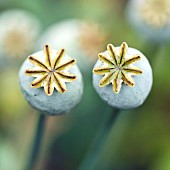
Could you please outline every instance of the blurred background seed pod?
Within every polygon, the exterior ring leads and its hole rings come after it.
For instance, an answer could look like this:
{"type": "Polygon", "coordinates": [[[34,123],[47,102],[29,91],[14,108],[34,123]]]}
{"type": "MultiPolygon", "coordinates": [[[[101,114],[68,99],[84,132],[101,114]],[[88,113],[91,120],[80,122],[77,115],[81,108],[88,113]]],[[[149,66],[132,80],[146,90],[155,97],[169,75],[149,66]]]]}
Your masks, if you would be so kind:
{"type": "Polygon", "coordinates": [[[127,18],[130,24],[140,33],[142,38],[143,37],[151,41],[159,42],[160,43],[165,41],[169,41],[170,37],[170,1],[168,0],[129,0],[129,1],[126,8],[126,12],[127,18]]]}
{"type": "Polygon", "coordinates": [[[68,54],[74,57],[78,60],[78,64],[81,70],[87,71],[87,70],[91,69],[93,65],[97,58],[98,51],[102,51],[107,38],[106,34],[102,28],[102,26],[95,22],[86,21],[75,19],[70,19],[68,20],[64,20],[57,23],[53,25],[46,29],[46,30],[42,35],[39,40],[36,47],[37,49],[41,49],[44,45],[45,44],[49,44],[58,49],[64,47],[67,51],[68,54]]]}
{"type": "Polygon", "coordinates": [[[15,63],[16,65],[18,60],[22,60],[31,52],[32,52],[34,46],[40,32],[40,22],[36,16],[35,16],[31,13],[25,10],[17,9],[11,9],[0,13],[0,54],[1,58],[3,58],[12,65],[15,63]]]}

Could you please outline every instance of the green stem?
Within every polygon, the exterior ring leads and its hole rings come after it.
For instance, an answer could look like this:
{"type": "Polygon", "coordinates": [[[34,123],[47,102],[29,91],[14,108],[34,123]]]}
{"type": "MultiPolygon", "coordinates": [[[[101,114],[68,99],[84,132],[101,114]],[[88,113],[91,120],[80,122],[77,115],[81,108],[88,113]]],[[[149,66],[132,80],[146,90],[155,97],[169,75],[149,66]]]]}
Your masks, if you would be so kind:
{"type": "Polygon", "coordinates": [[[103,124],[100,129],[96,136],[96,137],[86,156],[85,157],[85,158],[79,169],[80,170],[93,170],[99,157],[101,151],[108,136],[108,135],[112,128],[114,123],[115,122],[118,115],[120,111],[118,109],[113,112],[115,113],[108,113],[108,109],[105,114],[106,118],[106,120],[104,120],[103,124]]]}
{"type": "Polygon", "coordinates": [[[33,144],[33,146],[30,156],[28,163],[27,170],[33,170],[34,168],[34,166],[37,160],[41,144],[42,139],[45,126],[46,115],[45,117],[45,115],[40,113],[39,118],[37,124],[37,126],[34,139],[33,144]]]}

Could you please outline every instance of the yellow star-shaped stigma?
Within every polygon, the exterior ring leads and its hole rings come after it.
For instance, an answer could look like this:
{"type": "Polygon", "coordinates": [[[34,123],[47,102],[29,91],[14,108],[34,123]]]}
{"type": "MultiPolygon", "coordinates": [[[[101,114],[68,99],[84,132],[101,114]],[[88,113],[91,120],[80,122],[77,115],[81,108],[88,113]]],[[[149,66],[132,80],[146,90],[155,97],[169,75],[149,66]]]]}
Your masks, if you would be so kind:
{"type": "Polygon", "coordinates": [[[65,50],[64,49],[60,49],[57,53],[56,56],[52,57],[51,49],[50,49],[48,45],[45,45],[44,48],[44,54],[42,57],[42,61],[38,58],[35,56],[29,56],[28,58],[29,60],[35,67],[28,69],[24,72],[29,76],[32,76],[37,78],[31,83],[31,87],[34,88],[39,88],[44,86],[44,90],[46,94],[46,95],[50,96],[53,94],[54,88],[56,88],[58,92],[63,93],[67,90],[65,82],[70,82],[75,80],[76,78],[76,76],[66,71],[76,63],[76,60],[74,59],[70,59],[65,62],[62,62],[62,60],[65,54],[65,50]]]}
{"type": "Polygon", "coordinates": [[[94,68],[93,71],[93,73],[100,75],[104,75],[99,84],[100,87],[103,87],[111,83],[112,83],[113,89],[113,90],[115,93],[119,93],[121,89],[122,82],[131,87],[135,85],[135,83],[131,76],[133,75],[137,75],[142,74],[142,70],[132,64],[133,63],[141,59],[141,57],[140,55],[128,56],[128,46],[124,41],[121,45],[121,46],[119,49],[114,47],[112,44],[108,44],[107,47],[107,51],[103,53],[99,53],[98,55],[99,59],[103,64],[102,66],[94,68]]]}

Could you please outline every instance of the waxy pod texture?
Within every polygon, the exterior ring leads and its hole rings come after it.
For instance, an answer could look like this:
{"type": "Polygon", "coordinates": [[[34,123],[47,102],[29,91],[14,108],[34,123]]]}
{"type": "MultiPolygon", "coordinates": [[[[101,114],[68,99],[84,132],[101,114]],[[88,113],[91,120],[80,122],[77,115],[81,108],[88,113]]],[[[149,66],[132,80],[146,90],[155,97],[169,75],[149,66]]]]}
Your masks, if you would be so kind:
{"type": "MultiPolygon", "coordinates": [[[[80,101],[83,91],[83,85],[82,76],[78,67],[75,65],[69,69],[69,72],[75,75],[76,75],[76,80],[72,82],[66,83],[67,90],[63,93],[61,93],[56,90],[54,90],[52,95],[50,96],[46,95],[46,94],[43,87],[37,88],[33,88],[29,85],[35,80],[35,77],[32,77],[25,74],[25,71],[31,68],[34,68],[34,65],[28,60],[30,59],[26,59],[21,68],[19,72],[19,81],[21,88],[23,94],[25,98],[32,107],[38,110],[42,113],[50,115],[59,115],[68,112],[77,105],[80,101]]],[[[41,59],[44,55],[44,51],[40,51],[38,52],[33,54],[30,56],[35,56],[36,58],[41,59]]],[[[64,63],[65,62],[70,59],[70,58],[66,53],[63,59],[64,63]]],[[[52,55],[56,55],[59,50],[51,50],[52,55]]]]}
{"type": "MultiPolygon", "coordinates": [[[[152,87],[153,79],[152,74],[152,70],[148,60],[147,59],[141,52],[133,48],[128,48],[127,55],[129,56],[140,55],[141,59],[133,65],[141,69],[143,73],[139,76],[133,76],[133,78],[135,82],[135,86],[131,87],[130,87],[123,83],[121,89],[119,93],[115,93],[111,84],[107,85],[108,86],[100,87],[99,84],[100,82],[102,77],[101,75],[93,74],[93,85],[96,91],[103,101],[107,103],[109,105],[115,108],[122,109],[130,109],[138,107],[144,103],[150,92],[152,87]]],[[[102,63],[99,59],[95,64],[94,68],[98,67],[102,65],[102,63]]],[[[120,50],[120,47],[118,47],[114,48],[118,51],[120,50]]]]}

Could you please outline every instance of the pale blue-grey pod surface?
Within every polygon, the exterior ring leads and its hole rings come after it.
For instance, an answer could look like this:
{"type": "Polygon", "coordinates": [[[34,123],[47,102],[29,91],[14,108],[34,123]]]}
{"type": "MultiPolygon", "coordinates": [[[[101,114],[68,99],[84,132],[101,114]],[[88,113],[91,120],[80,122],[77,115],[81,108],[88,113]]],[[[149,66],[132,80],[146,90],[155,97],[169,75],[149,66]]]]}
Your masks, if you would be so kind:
{"type": "Polygon", "coordinates": [[[155,28],[145,22],[140,15],[139,9],[142,4],[141,4],[143,0],[129,0],[127,4],[126,11],[125,9],[125,14],[127,18],[127,19],[132,26],[140,33],[142,34],[140,35],[146,39],[151,40],[152,40],[156,42],[169,41],[170,37],[170,19],[169,17],[169,21],[167,25],[163,27],[157,28],[155,28]]]}
{"type": "MultiPolygon", "coordinates": [[[[153,79],[152,73],[152,69],[147,59],[141,52],[137,50],[132,48],[128,48],[128,55],[133,55],[140,54],[141,58],[138,62],[134,63],[134,65],[140,68],[143,72],[143,74],[138,76],[132,76],[135,82],[135,86],[134,87],[130,87],[122,83],[121,91],[117,94],[113,92],[112,84],[110,84],[104,87],[99,87],[99,83],[102,77],[102,76],[94,74],[93,75],[93,85],[98,94],[104,102],[105,102],[109,105],[115,108],[122,109],[130,109],[138,107],[144,103],[150,92],[152,87],[153,79]]],[[[98,60],[94,67],[98,67],[98,66],[102,65],[101,61],[99,60],[98,60]]],[[[120,47],[115,47],[118,48],[120,47]]]]}
{"type": "MultiPolygon", "coordinates": [[[[82,94],[83,94],[83,83],[82,76],[77,65],[75,65],[68,71],[71,73],[76,75],[77,76],[76,80],[70,83],[66,83],[67,91],[63,94],[60,93],[55,89],[52,95],[53,96],[47,96],[44,91],[44,88],[31,88],[30,86],[31,82],[36,78],[28,76],[24,73],[25,70],[33,67],[33,64],[27,59],[26,59],[21,68],[19,72],[19,81],[22,92],[25,98],[30,105],[34,108],[38,110],[42,113],[50,115],[58,115],[69,112],[72,108],[73,108],[80,102],[82,94]]],[[[35,56],[41,56],[43,55],[43,51],[41,51],[34,54],[32,55],[35,56]]],[[[70,57],[66,54],[64,57],[65,59],[69,59],[70,57]]]]}

